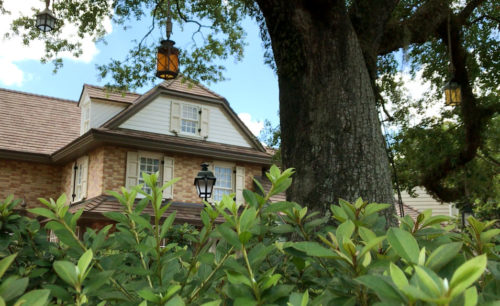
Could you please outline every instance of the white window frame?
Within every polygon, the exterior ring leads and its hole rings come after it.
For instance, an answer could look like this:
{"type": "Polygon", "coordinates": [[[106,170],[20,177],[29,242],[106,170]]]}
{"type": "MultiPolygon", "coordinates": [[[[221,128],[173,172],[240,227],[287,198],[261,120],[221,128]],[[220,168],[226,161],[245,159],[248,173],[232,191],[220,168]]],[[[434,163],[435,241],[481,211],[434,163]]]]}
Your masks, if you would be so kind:
{"type": "MultiPolygon", "coordinates": [[[[158,169],[159,174],[158,181],[158,185],[160,186],[162,185],[163,177],[163,165],[164,155],[160,153],[148,152],[143,151],[139,151],[138,153],[137,172],[138,175],[137,180],[138,184],[145,184],[142,180],[141,163],[141,158],[146,158],[155,159],[159,160],[159,164],[158,169]]],[[[140,194],[136,195],[141,198],[145,197],[144,195],[140,194]]]]}
{"type": "Polygon", "coordinates": [[[236,165],[232,163],[220,162],[214,162],[213,165],[213,172],[217,180],[213,188],[212,196],[212,200],[214,201],[218,201],[222,200],[222,198],[218,199],[215,198],[216,190],[217,189],[222,190],[229,191],[229,195],[230,194],[235,192],[236,179],[235,172],[235,167],[236,165]],[[216,167],[224,168],[232,170],[231,171],[231,189],[230,189],[226,187],[217,187],[217,185],[219,181],[217,177],[216,171],[216,167]]]}
{"type": "Polygon", "coordinates": [[[198,105],[191,104],[187,103],[180,103],[180,125],[179,129],[180,133],[184,135],[195,136],[200,136],[201,114],[200,115],[201,107],[198,105]],[[196,113],[197,119],[195,119],[189,118],[184,116],[184,110],[187,106],[188,107],[196,109],[196,113]],[[195,123],[195,132],[193,133],[186,131],[183,130],[183,123],[184,121],[193,122],[195,123]]]}

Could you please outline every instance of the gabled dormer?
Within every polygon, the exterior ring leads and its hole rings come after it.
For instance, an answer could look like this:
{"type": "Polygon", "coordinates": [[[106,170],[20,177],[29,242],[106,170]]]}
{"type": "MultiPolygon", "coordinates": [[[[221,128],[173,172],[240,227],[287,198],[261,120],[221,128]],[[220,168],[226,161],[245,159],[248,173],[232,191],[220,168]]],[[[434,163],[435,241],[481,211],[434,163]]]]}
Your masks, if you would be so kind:
{"type": "Polygon", "coordinates": [[[78,105],[81,109],[81,116],[80,135],[84,134],[90,129],[99,127],[129,106],[141,95],[129,92],[125,93],[120,93],[112,92],[105,88],[84,84],[78,105]]]}
{"type": "Polygon", "coordinates": [[[256,149],[263,152],[265,151],[260,143],[231,108],[227,100],[199,84],[184,82],[179,78],[161,83],[136,100],[133,104],[102,126],[111,129],[122,129],[139,131],[178,137],[180,139],[204,141],[256,149]]]}

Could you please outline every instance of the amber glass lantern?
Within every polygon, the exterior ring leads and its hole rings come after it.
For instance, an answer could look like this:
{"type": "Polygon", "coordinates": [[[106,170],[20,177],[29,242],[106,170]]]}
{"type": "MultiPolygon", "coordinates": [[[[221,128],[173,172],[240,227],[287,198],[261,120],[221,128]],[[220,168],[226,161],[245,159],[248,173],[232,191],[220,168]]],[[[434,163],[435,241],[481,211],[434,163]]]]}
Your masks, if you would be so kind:
{"type": "Polygon", "coordinates": [[[171,40],[163,40],[160,47],[158,47],[157,58],[157,69],[156,76],[163,79],[167,80],[176,78],[179,72],[179,60],[178,56],[180,51],[174,47],[175,42],[171,40]]]}
{"type": "Polygon", "coordinates": [[[444,88],[445,96],[445,101],[446,105],[451,106],[455,106],[460,105],[462,98],[461,91],[461,87],[455,79],[451,79],[445,86],[444,88]]]}

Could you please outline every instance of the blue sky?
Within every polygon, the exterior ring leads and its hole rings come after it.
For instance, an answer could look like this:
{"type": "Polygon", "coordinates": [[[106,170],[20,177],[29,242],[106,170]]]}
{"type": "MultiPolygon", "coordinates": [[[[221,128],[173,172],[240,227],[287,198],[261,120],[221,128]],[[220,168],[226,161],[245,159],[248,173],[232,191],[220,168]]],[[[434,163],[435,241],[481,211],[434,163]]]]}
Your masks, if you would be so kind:
{"type": "MultiPolygon", "coordinates": [[[[105,64],[111,59],[120,59],[124,58],[134,39],[139,40],[147,31],[150,24],[148,20],[132,23],[132,28],[126,31],[115,25],[108,25],[111,31],[106,37],[107,44],[101,43],[94,44],[89,40],[84,44],[87,51],[81,59],[75,59],[68,55],[64,60],[64,67],[55,74],[52,73],[53,68],[52,64],[41,64],[39,59],[42,54],[40,44],[35,42],[30,48],[23,47],[17,40],[0,41],[0,87],[16,90],[74,100],[79,98],[83,84],[104,85],[106,80],[99,82],[97,77],[96,64],[105,64]]],[[[229,80],[221,82],[209,84],[208,87],[226,98],[234,109],[256,134],[266,118],[276,125],[279,121],[278,112],[279,106],[277,77],[270,67],[264,64],[263,49],[256,23],[248,19],[244,24],[247,34],[248,45],[245,50],[243,61],[237,63],[232,57],[223,63],[227,69],[224,76],[229,80]]],[[[187,48],[191,43],[191,27],[185,27],[185,33],[181,33],[178,25],[174,24],[172,39],[176,41],[176,46],[180,48],[187,48]]],[[[40,1],[31,0],[20,2],[13,0],[5,0],[6,9],[13,8],[18,10],[25,15],[30,15],[29,6],[43,7],[40,1]]],[[[2,36],[8,20],[0,20],[0,32],[2,36]]],[[[138,90],[139,93],[145,92],[150,86],[138,90]]],[[[71,36],[71,28],[66,32],[71,36]]],[[[12,12],[15,17],[17,12],[12,12]]]]}

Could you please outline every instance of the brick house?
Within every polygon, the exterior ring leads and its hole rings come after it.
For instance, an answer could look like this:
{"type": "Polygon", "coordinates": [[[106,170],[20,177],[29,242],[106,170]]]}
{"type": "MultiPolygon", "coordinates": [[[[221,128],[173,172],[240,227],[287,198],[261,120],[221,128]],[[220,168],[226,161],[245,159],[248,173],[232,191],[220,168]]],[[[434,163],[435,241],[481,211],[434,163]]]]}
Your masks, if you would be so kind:
{"type": "Polygon", "coordinates": [[[193,183],[202,162],[208,162],[217,179],[213,199],[218,200],[225,194],[236,193],[236,201],[242,201],[242,189],[254,189],[253,178],[261,176],[271,163],[271,156],[230,107],[226,99],[200,85],[184,83],[177,79],[161,83],[142,95],[134,93],[112,93],[100,87],[84,85],[78,102],[8,90],[0,89],[0,199],[10,194],[23,199],[25,207],[39,206],[38,197],[55,198],[64,192],[68,197],[68,203],[73,211],[84,208],[80,226],[100,227],[107,222],[101,212],[119,210],[120,204],[107,194],[107,190],[118,190],[122,186],[130,187],[142,183],[140,172],[159,172],[161,181],[167,181],[175,177],[183,179],[164,192],[164,199],[172,202],[171,210],[177,210],[177,222],[199,224],[199,213],[202,206],[193,183]]]}

